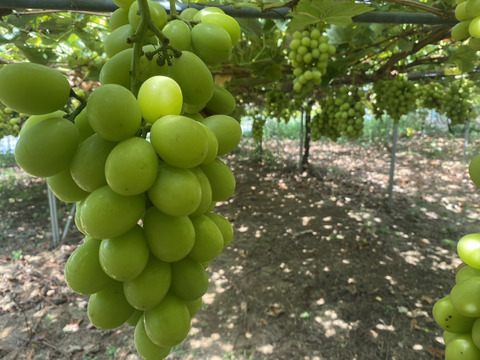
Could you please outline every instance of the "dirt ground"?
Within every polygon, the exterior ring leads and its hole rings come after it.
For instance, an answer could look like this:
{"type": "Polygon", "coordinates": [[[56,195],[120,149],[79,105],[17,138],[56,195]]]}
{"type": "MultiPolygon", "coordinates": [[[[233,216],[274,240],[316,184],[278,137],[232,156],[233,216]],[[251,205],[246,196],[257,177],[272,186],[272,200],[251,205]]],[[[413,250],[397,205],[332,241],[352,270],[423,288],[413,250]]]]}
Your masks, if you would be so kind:
{"type": "MultiPolygon", "coordinates": [[[[369,146],[346,144],[318,143],[311,147],[311,174],[299,174],[294,163],[298,149],[296,143],[269,141],[261,159],[247,140],[240,150],[226,158],[237,178],[237,193],[227,202],[218,204],[217,211],[229,219],[235,228],[234,242],[209,266],[210,286],[202,309],[192,321],[192,329],[185,342],[174,348],[168,359],[231,359],[314,360],[443,359],[442,332],[432,319],[431,310],[435,301],[449,293],[454,281],[454,270],[459,264],[454,245],[464,235],[478,231],[479,215],[479,192],[469,180],[467,166],[462,160],[462,143],[460,139],[400,139],[392,204],[388,206],[387,191],[391,155],[389,147],[379,143],[369,146]]],[[[0,169],[1,188],[0,213],[0,359],[119,359],[138,360],[133,343],[133,328],[126,326],[110,331],[100,331],[90,325],[86,313],[86,298],[75,294],[65,286],[62,269],[68,257],[83,239],[77,229],[71,229],[59,246],[52,245],[45,183],[29,178],[15,168],[0,169]]],[[[71,205],[59,204],[60,227],[65,225],[71,205]]]]}

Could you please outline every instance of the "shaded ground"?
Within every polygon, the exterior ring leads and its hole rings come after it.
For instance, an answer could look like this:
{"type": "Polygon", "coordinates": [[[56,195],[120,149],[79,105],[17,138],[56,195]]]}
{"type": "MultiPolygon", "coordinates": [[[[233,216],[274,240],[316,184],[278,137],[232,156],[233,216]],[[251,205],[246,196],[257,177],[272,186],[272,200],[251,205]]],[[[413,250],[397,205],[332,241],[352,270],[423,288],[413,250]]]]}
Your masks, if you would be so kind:
{"type": "MultiPolygon", "coordinates": [[[[318,143],[312,148],[311,164],[315,177],[299,174],[289,160],[298,154],[297,144],[272,142],[259,163],[248,142],[227,160],[237,177],[237,191],[231,200],[218,206],[218,212],[229,218],[236,231],[234,242],[209,268],[211,283],[202,309],[193,320],[191,333],[184,343],[174,349],[169,359],[302,359],[306,360],[367,359],[439,359],[443,357],[441,332],[430,315],[433,303],[448,293],[453,283],[454,269],[459,263],[455,253],[455,243],[463,235],[477,231],[479,196],[469,178],[466,164],[461,161],[461,140],[432,139],[404,141],[399,147],[392,209],[388,207],[386,195],[390,160],[389,150],[382,145],[366,147],[343,144],[318,143]]],[[[44,183],[27,178],[15,169],[5,168],[1,172],[0,283],[0,359],[139,359],[133,348],[133,329],[126,326],[112,331],[98,331],[89,324],[86,314],[86,298],[75,294],[65,287],[62,269],[69,255],[83,238],[72,229],[60,246],[53,247],[50,240],[48,210],[44,183]]],[[[64,224],[70,206],[58,204],[64,224]]]]}

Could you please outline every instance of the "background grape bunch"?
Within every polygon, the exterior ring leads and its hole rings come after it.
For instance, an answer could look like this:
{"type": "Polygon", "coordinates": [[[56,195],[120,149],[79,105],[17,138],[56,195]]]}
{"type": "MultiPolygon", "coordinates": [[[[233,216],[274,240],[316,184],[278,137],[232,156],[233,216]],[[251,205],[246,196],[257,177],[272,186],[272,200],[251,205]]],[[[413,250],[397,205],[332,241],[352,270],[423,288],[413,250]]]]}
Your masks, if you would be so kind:
{"type": "Polygon", "coordinates": [[[292,39],[288,46],[289,48],[288,58],[293,68],[293,73],[294,77],[293,84],[293,89],[295,92],[308,91],[312,89],[314,85],[320,85],[322,80],[322,75],[326,74],[326,71],[329,58],[336,53],[335,45],[329,44],[329,38],[322,34],[325,25],[321,25],[311,26],[302,31],[296,31],[291,35],[292,39]]]}
{"type": "Polygon", "coordinates": [[[333,88],[328,91],[320,105],[320,112],[313,117],[310,124],[312,140],[316,141],[324,135],[335,142],[340,136],[345,136],[349,138],[359,138],[363,133],[363,126],[365,111],[364,99],[365,95],[363,91],[351,86],[343,86],[338,88],[333,88]]]}
{"type": "Polygon", "coordinates": [[[409,81],[407,77],[401,74],[397,74],[393,79],[389,80],[383,79],[376,82],[373,87],[373,93],[375,97],[373,104],[374,108],[374,113],[378,118],[385,112],[394,119],[394,123],[398,123],[402,115],[405,115],[414,109],[416,100],[416,93],[414,84],[409,81]]]}
{"type": "Polygon", "coordinates": [[[444,85],[440,82],[436,81],[431,81],[424,83],[417,83],[417,87],[416,91],[418,104],[420,108],[427,109],[435,110],[441,113],[443,112],[443,106],[445,94],[445,89],[444,85]]]}
{"type": "Polygon", "coordinates": [[[228,219],[213,211],[217,202],[226,200],[235,192],[234,174],[221,158],[237,147],[242,135],[240,123],[230,115],[236,106],[234,97],[225,89],[215,85],[209,67],[228,59],[232,46],[240,36],[238,23],[219,9],[186,10],[185,18],[195,18],[195,27],[175,17],[170,21],[164,9],[156,2],[118,0],[119,9],[112,14],[110,24],[112,31],[105,39],[105,49],[109,58],[101,71],[100,84],[73,113],[74,121],[68,119],[65,112],[71,93],[69,81],[62,73],[42,65],[27,63],[8,64],[0,69],[0,101],[17,112],[30,115],[24,125],[15,150],[15,160],[29,175],[45,178],[49,189],[62,201],[76,204],[75,224],[85,236],[84,241],[70,256],[65,267],[65,279],[72,291],[89,296],[87,312],[92,324],[101,329],[114,329],[124,324],[135,326],[134,343],[139,354],[146,359],[162,359],[188,335],[192,318],[201,307],[203,295],[208,289],[207,267],[233,239],[233,229],[228,219]],[[142,28],[145,18],[140,18],[139,9],[144,17],[146,8],[150,13],[146,28],[142,28]],[[143,32],[146,37],[132,36],[143,32]],[[165,46],[166,33],[170,42],[165,46]],[[132,63],[135,70],[132,78],[132,63]]]}
{"type": "Polygon", "coordinates": [[[473,113],[473,99],[474,83],[470,80],[463,78],[451,82],[445,90],[442,102],[442,107],[446,115],[450,120],[450,126],[465,124],[467,119],[475,117],[473,113]]]}

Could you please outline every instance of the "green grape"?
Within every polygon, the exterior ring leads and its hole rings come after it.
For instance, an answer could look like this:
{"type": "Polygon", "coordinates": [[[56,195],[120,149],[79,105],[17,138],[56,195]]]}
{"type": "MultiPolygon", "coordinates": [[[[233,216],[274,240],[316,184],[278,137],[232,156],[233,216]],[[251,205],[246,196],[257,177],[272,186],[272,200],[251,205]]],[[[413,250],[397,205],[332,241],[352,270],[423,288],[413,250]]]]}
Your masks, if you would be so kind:
{"type": "Polygon", "coordinates": [[[213,115],[202,120],[202,123],[210,129],[214,134],[218,141],[218,145],[217,156],[225,155],[235,149],[238,145],[241,139],[242,135],[242,130],[240,124],[237,120],[230,116],[226,115],[213,115]]]}
{"type": "Polygon", "coordinates": [[[427,109],[433,109],[439,112],[443,112],[442,106],[445,89],[442,83],[435,81],[431,81],[426,83],[419,86],[416,92],[418,100],[420,106],[427,109]]]}
{"type": "MultiPolygon", "coordinates": [[[[209,164],[213,162],[216,158],[218,154],[218,142],[217,138],[213,132],[206,126],[203,123],[199,122],[203,127],[207,135],[208,149],[205,157],[203,161],[202,160],[202,164],[209,164]]],[[[203,121],[203,117],[202,119],[199,121],[203,121]]]]}
{"type": "Polygon", "coordinates": [[[222,233],[213,221],[205,215],[190,217],[195,230],[195,240],[194,245],[188,256],[200,263],[211,261],[223,251],[224,243],[222,233]]]}
{"type": "Polygon", "coordinates": [[[143,230],[138,224],[129,231],[117,237],[108,239],[102,239],[99,250],[99,261],[102,268],[105,273],[112,278],[118,281],[125,281],[134,279],[143,271],[148,261],[150,252],[147,243],[143,230]]]}
{"type": "Polygon", "coordinates": [[[202,23],[211,23],[216,24],[222,27],[229,34],[231,41],[231,45],[235,45],[240,38],[241,34],[241,30],[240,26],[236,20],[232,17],[226,14],[211,12],[213,13],[208,13],[201,16],[202,23]]]}
{"type": "Polygon", "coordinates": [[[184,110],[189,113],[195,113],[204,108],[212,96],[214,87],[213,78],[211,73],[205,64],[198,56],[191,52],[183,51],[181,57],[171,59],[172,64],[168,69],[168,75],[178,83],[182,91],[184,103],[184,110]]]}
{"type": "Polygon", "coordinates": [[[199,263],[189,257],[187,257],[179,261],[171,264],[171,286],[170,291],[180,299],[186,301],[193,301],[202,297],[206,292],[208,288],[208,276],[203,266],[199,263]]]}
{"type": "Polygon", "coordinates": [[[90,322],[96,327],[102,329],[113,329],[118,327],[125,323],[132,315],[135,309],[127,302],[123,292],[123,283],[118,281],[114,281],[107,286],[107,287],[96,293],[91,295],[88,302],[87,311],[90,322]]]}
{"type": "Polygon", "coordinates": [[[40,177],[49,177],[57,174],[68,167],[78,145],[80,136],[78,131],[74,124],[67,120],[61,117],[54,117],[39,122],[31,127],[22,134],[17,143],[15,149],[15,159],[20,167],[30,175],[40,177]]]}
{"type": "Polygon", "coordinates": [[[148,262],[142,272],[136,278],[123,282],[123,291],[129,304],[136,309],[144,311],[152,309],[162,301],[166,295],[171,285],[171,265],[158,259],[154,256],[150,256],[148,262]]]}
{"type": "Polygon", "coordinates": [[[445,350],[445,360],[476,360],[480,358],[480,349],[474,344],[471,334],[459,334],[450,340],[445,350]]]}
{"type": "Polygon", "coordinates": [[[86,108],[85,108],[75,117],[74,122],[79,132],[80,136],[79,142],[82,142],[89,137],[95,133],[95,132],[91,127],[88,121],[86,108]]]}
{"type": "Polygon", "coordinates": [[[217,226],[222,234],[223,239],[224,243],[224,248],[228,246],[232,241],[234,236],[234,232],[232,224],[226,218],[219,214],[210,212],[208,212],[204,214],[213,221],[217,226]]]}
{"type": "Polygon", "coordinates": [[[176,262],[188,255],[194,245],[195,237],[195,231],[192,223],[189,217],[185,216],[170,216],[163,213],[154,207],[150,207],[147,211],[143,219],[143,226],[148,244],[151,251],[158,259],[167,262],[176,262]]]}
{"type": "Polygon", "coordinates": [[[110,188],[118,194],[127,196],[136,195],[146,192],[154,183],[158,173],[158,165],[159,161],[156,153],[151,143],[144,139],[138,137],[134,137],[122,141],[116,145],[109,154],[105,163],[105,178],[110,188]]]}
{"type": "Polygon", "coordinates": [[[450,299],[453,306],[458,313],[464,316],[472,318],[480,317],[480,305],[477,299],[480,294],[480,277],[472,277],[456,284],[452,289],[450,293],[450,299]]]}
{"type": "Polygon", "coordinates": [[[471,329],[476,318],[472,318],[459,313],[453,304],[450,296],[446,296],[435,303],[432,311],[433,317],[437,324],[444,330],[452,333],[459,334],[463,333],[470,332],[471,329]]]}
{"type": "Polygon", "coordinates": [[[266,118],[260,117],[254,117],[252,124],[252,134],[253,138],[256,143],[261,144],[261,143],[263,139],[263,131],[264,125],[266,121],[266,118]]]}
{"type": "Polygon", "coordinates": [[[81,223],[84,231],[90,236],[100,239],[116,237],[123,234],[133,228],[144,212],[145,208],[145,196],[142,194],[131,196],[123,196],[116,193],[107,186],[95,190],[84,200],[81,210],[81,223]]]}
{"type": "Polygon", "coordinates": [[[476,269],[480,269],[480,233],[473,233],[464,236],[458,241],[457,246],[457,252],[461,260],[466,264],[476,269]]]}
{"type": "Polygon", "coordinates": [[[200,310],[202,306],[203,302],[202,303],[202,298],[200,298],[193,301],[186,301],[185,303],[187,307],[191,317],[195,316],[200,310]]]}
{"type": "Polygon", "coordinates": [[[188,169],[177,168],[166,164],[159,165],[159,173],[153,185],[148,191],[148,195],[153,204],[161,211],[168,215],[175,216],[184,216],[189,215],[195,212],[200,204],[202,199],[201,186],[196,176],[188,169]]]}
{"type": "Polygon", "coordinates": [[[195,15],[200,11],[194,8],[185,8],[180,14],[180,18],[184,20],[191,21],[193,20],[195,15]]]}
{"type": "Polygon", "coordinates": [[[475,268],[467,265],[465,265],[459,270],[458,271],[455,276],[455,283],[459,283],[468,279],[474,276],[480,276],[480,269],[475,268]]]}
{"type": "Polygon", "coordinates": [[[171,78],[164,76],[152,76],[143,83],[140,88],[137,97],[142,113],[143,118],[147,121],[153,124],[160,118],[169,115],[180,115],[183,104],[183,97],[180,86],[171,78]]]}
{"type": "Polygon", "coordinates": [[[181,20],[176,19],[168,22],[165,26],[162,31],[165,36],[170,40],[169,44],[176,49],[182,51],[191,51],[191,30],[189,26],[185,22],[181,20]]]}
{"type": "Polygon", "coordinates": [[[99,260],[99,254],[100,240],[87,236],[79,247],[78,246],[68,259],[64,269],[65,281],[70,288],[77,293],[85,295],[89,295],[100,291],[113,281],[102,269],[99,260]]]}
{"type": "Polygon", "coordinates": [[[471,179],[477,188],[480,188],[480,153],[473,158],[469,164],[469,175],[471,179]]]}
{"type": "Polygon", "coordinates": [[[150,339],[146,333],[144,323],[144,318],[143,313],[135,327],[134,338],[135,347],[137,351],[144,359],[153,360],[162,360],[166,358],[171,351],[171,347],[161,347],[153,343],[150,339]]]}
{"type": "Polygon", "coordinates": [[[94,134],[89,137],[81,143],[80,143],[73,156],[70,165],[70,171],[73,179],[80,188],[88,192],[92,192],[97,189],[107,184],[105,173],[105,164],[109,154],[113,150],[117,143],[104,140],[99,134],[94,134]]]}
{"type": "Polygon", "coordinates": [[[59,173],[50,177],[46,177],[46,182],[49,188],[56,197],[61,201],[67,203],[72,203],[80,201],[86,198],[89,193],[80,188],[75,182],[72,177],[69,168],[66,168],[59,173]]]}
{"type": "Polygon", "coordinates": [[[11,63],[3,66],[0,70],[0,102],[18,112],[33,115],[47,114],[61,109],[65,106],[70,96],[70,85],[67,78],[60,72],[43,65],[24,62],[26,63],[11,63]]]}
{"type": "Polygon", "coordinates": [[[23,124],[20,131],[19,136],[22,136],[23,133],[34,125],[44,120],[51,118],[58,118],[62,117],[67,114],[65,112],[61,110],[57,110],[57,111],[51,113],[39,115],[33,115],[28,117],[28,118],[23,124]]]}
{"type": "Polygon", "coordinates": [[[134,135],[140,126],[142,117],[142,112],[139,104],[136,98],[130,91],[119,85],[113,84],[102,85],[94,90],[88,99],[87,106],[87,115],[89,123],[92,129],[106,140],[113,141],[120,141],[125,139],[134,135]]]}
{"type": "Polygon", "coordinates": [[[111,31],[113,31],[121,26],[128,24],[129,24],[128,19],[128,9],[125,9],[121,7],[112,12],[112,13],[109,20],[109,26],[111,31]]]}
{"type": "Polygon", "coordinates": [[[236,101],[234,96],[227,90],[221,86],[215,84],[213,92],[211,99],[206,103],[205,110],[209,113],[213,115],[218,114],[228,115],[232,113],[235,109],[236,105],[236,101]]]}
{"type": "Polygon", "coordinates": [[[151,129],[151,141],[153,146],[160,157],[170,165],[182,168],[191,168],[201,164],[207,155],[208,147],[208,137],[203,127],[196,121],[184,116],[176,115],[170,115],[163,117],[155,122],[151,129]]]}
{"type": "Polygon", "coordinates": [[[469,27],[472,20],[466,20],[458,23],[452,27],[451,32],[452,38],[457,41],[463,41],[467,39],[471,36],[469,31],[469,27]]]}
{"type": "Polygon", "coordinates": [[[202,18],[206,15],[213,13],[220,14],[224,14],[224,12],[220,7],[216,7],[212,6],[211,7],[207,7],[203,8],[199,11],[196,12],[193,18],[193,21],[198,22],[198,21],[202,21],[202,18]]]}
{"type": "Polygon", "coordinates": [[[203,22],[194,26],[191,32],[192,40],[192,46],[193,52],[197,55],[208,65],[217,65],[229,59],[232,51],[232,42],[230,34],[219,24],[203,22]]]}
{"type": "MultiPolygon", "coordinates": [[[[147,1],[150,13],[151,18],[154,24],[161,30],[166,25],[168,18],[166,11],[161,4],[151,0],[147,1]]],[[[135,31],[137,29],[140,21],[139,7],[138,2],[134,1],[129,9],[128,18],[130,24],[135,31]]]]}
{"type": "Polygon", "coordinates": [[[111,84],[115,84],[120,85],[127,89],[131,89],[131,77],[130,72],[131,68],[131,64],[133,53],[133,48],[128,48],[116,54],[105,62],[103,66],[100,71],[99,78],[101,85],[111,84]]]}
{"type": "Polygon", "coordinates": [[[172,347],[177,345],[185,339],[190,329],[190,315],[187,307],[184,302],[172,295],[169,294],[154,308],[145,312],[145,318],[144,323],[147,336],[151,339],[152,342],[159,346],[166,347],[172,347]]]}
{"type": "Polygon", "coordinates": [[[442,103],[443,109],[446,115],[450,120],[450,125],[453,126],[464,124],[467,119],[474,115],[473,105],[474,91],[474,85],[472,81],[467,79],[459,79],[451,82],[444,92],[444,96],[442,98],[442,103]]]}
{"type": "Polygon", "coordinates": [[[212,201],[224,201],[231,197],[234,193],[236,184],[234,176],[230,168],[223,162],[217,158],[213,163],[201,165],[200,167],[207,177],[211,185],[212,189],[212,201]]]}
{"type": "Polygon", "coordinates": [[[121,8],[124,9],[128,10],[135,1],[136,0],[114,0],[114,3],[121,8]]]}
{"type": "Polygon", "coordinates": [[[119,27],[106,36],[103,42],[105,53],[108,57],[112,57],[121,51],[129,48],[133,47],[133,43],[129,40],[134,33],[134,30],[130,24],[126,24],[119,27]]]}
{"type": "Polygon", "coordinates": [[[144,312],[137,309],[135,309],[133,313],[130,317],[125,323],[126,325],[131,326],[136,326],[139,321],[142,317],[144,312]]]}
{"type": "Polygon", "coordinates": [[[189,170],[194,173],[198,180],[200,184],[201,188],[201,199],[200,203],[198,207],[190,216],[196,216],[201,215],[208,211],[211,205],[212,201],[212,191],[210,183],[207,177],[203,171],[198,167],[196,167],[189,170]]]}

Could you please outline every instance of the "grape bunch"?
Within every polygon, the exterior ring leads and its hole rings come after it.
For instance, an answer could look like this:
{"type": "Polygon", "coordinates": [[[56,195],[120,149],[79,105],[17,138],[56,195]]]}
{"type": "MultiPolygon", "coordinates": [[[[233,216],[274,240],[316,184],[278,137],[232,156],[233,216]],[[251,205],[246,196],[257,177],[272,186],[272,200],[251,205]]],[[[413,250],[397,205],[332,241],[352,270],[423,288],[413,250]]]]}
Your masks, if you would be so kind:
{"type": "Polygon", "coordinates": [[[14,137],[18,136],[22,124],[26,119],[26,114],[19,113],[8,107],[4,106],[0,106],[0,139],[6,136],[14,136],[14,137]]]}
{"type": "Polygon", "coordinates": [[[375,83],[373,89],[375,97],[374,105],[374,112],[377,117],[385,112],[394,119],[394,123],[398,123],[402,115],[405,115],[414,109],[415,105],[416,95],[415,87],[413,83],[409,81],[407,77],[400,74],[395,76],[392,80],[380,80],[375,83]]]}
{"type": "Polygon", "coordinates": [[[450,125],[453,126],[463,124],[469,118],[475,117],[474,112],[473,105],[474,85],[473,81],[463,78],[462,79],[458,79],[451,82],[444,93],[442,104],[443,104],[443,109],[446,115],[450,120],[450,125]]]}
{"type": "Polygon", "coordinates": [[[275,119],[279,122],[283,122],[288,123],[291,118],[301,109],[302,105],[302,100],[297,96],[293,97],[293,98],[279,88],[274,88],[266,93],[265,98],[264,114],[268,118],[275,119]]]}
{"type": "Polygon", "coordinates": [[[327,36],[322,35],[323,27],[318,25],[316,26],[311,26],[302,31],[297,31],[292,34],[293,39],[289,44],[289,49],[288,58],[293,68],[293,73],[294,77],[293,84],[293,88],[295,92],[308,91],[315,85],[320,85],[321,81],[322,75],[326,74],[327,64],[330,57],[336,53],[336,49],[334,45],[330,44],[327,36]]]}
{"type": "Polygon", "coordinates": [[[261,145],[263,138],[263,130],[266,119],[265,117],[256,115],[258,116],[253,116],[252,129],[252,136],[254,140],[256,143],[261,145]]]}
{"type": "Polygon", "coordinates": [[[312,140],[317,140],[324,136],[328,137],[335,142],[340,136],[344,136],[355,139],[363,135],[363,116],[365,115],[364,92],[353,87],[343,86],[337,89],[331,89],[326,95],[321,105],[321,112],[313,117],[310,124],[312,140]]]}
{"type": "Polygon", "coordinates": [[[468,40],[469,46],[476,51],[480,50],[480,3],[476,0],[458,0],[455,9],[455,18],[459,21],[451,30],[451,35],[454,40],[463,42],[468,40]]]}
{"type": "MultiPolygon", "coordinates": [[[[448,295],[438,300],[433,307],[433,316],[435,321],[443,330],[443,338],[446,346],[445,355],[445,360],[470,359],[480,359],[480,304],[478,300],[480,296],[480,233],[474,233],[463,236],[457,243],[457,253],[463,263],[457,270],[455,277],[455,284],[448,295]]],[[[476,155],[469,165],[469,174],[476,187],[480,189],[480,155],[476,155]]]]}
{"type": "MultiPolygon", "coordinates": [[[[74,121],[68,120],[64,111],[71,95],[70,83],[63,74],[46,66],[30,63],[8,64],[0,69],[0,101],[16,111],[31,115],[24,125],[14,153],[17,162],[29,175],[45,178],[49,189],[62,201],[76,204],[75,224],[85,236],[83,243],[70,255],[65,267],[65,280],[70,288],[77,293],[89,296],[87,311],[92,324],[99,329],[113,329],[125,324],[135,326],[134,344],[139,354],[146,359],[162,359],[188,335],[192,316],[201,308],[202,298],[208,287],[207,267],[232,241],[234,228],[226,218],[214,211],[217,202],[227,200],[235,191],[235,179],[231,170],[221,158],[237,147],[243,134],[238,121],[229,115],[235,108],[235,100],[229,91],[214,85],[212,74],[202,57],[209,55],[209,64],[224,58],[225,54],[201,47],[158,49],[137,38],[154,55],[134,59],[131,47],[113,53],[102,69],[100,85],[89,95],[84,108],[76,108],[74,121]],[[133,84],[140,83],[138,91],[131,91],[129,68],[138,61],[140,78],[131,79],[133,84]],[[165,62],[157,61],[161,53],[165,62]]],[[[144,5],[145,1],[116,0],[121,9],[110,20],[121,28],[126,20],[133,29],[141,22],[137,7],[144,5]]],[[[160,38],[167,32],[172,40],[179,33],[184,36],[180,26],[166,31],[170,23],[162,10],[149,1],[148,6],[155,26],[148,29],[160,38]]],[[[216,15],[204,23],[219,25],[210,27],[229,37],[229,45],[236,40],[223,28],[231,19],[216,15]]]]}
{"type": "Polygon", "coordinates": [[[444,84],[436,81],[431,81],[423,84],[419,84],[416,91],[418,103],[421,108],[435,110],[441,112],[444,100],[445,94],[444,84]]]}

